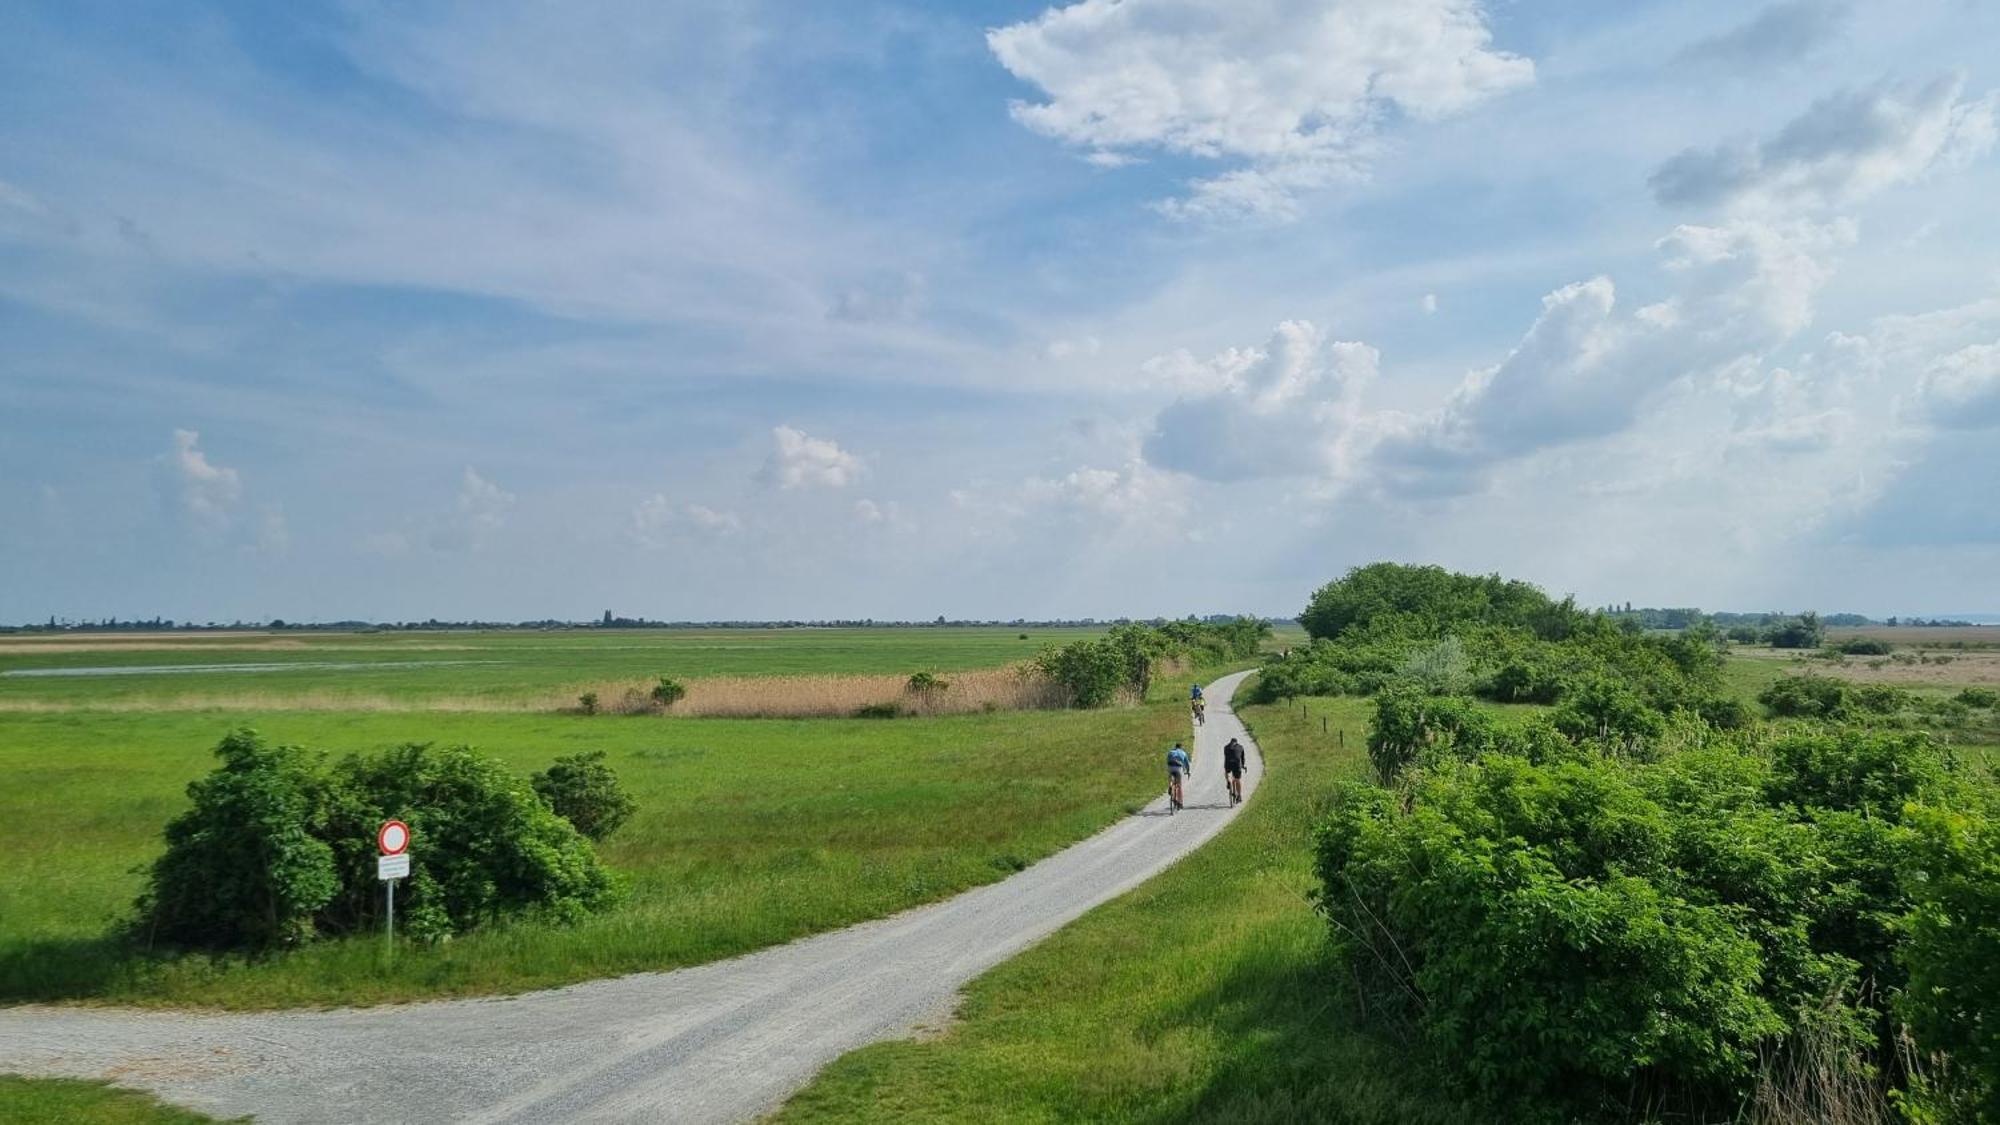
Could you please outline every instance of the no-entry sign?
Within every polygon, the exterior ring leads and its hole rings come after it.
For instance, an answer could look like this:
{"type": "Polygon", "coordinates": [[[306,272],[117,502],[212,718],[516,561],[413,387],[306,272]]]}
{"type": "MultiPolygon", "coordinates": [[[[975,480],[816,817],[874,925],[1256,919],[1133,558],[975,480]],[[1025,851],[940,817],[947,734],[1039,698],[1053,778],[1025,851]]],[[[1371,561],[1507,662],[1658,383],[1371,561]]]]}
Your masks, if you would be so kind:
{"type": "Polygon", "coordinates": [[[393,856],[403,854],[409,845],[410,831],[407,825],[399,820],[391,819],[383,824],[378,831],[378,849],[383,856],[393,856]]]}

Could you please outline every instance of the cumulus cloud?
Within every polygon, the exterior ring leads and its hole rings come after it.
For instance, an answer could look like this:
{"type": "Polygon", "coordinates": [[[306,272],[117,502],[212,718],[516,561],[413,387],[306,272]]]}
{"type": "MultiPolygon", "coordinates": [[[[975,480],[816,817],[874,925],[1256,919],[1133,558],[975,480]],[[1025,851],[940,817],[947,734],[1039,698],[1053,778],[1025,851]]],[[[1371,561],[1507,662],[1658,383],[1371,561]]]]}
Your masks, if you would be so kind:
{"type": "Polygon", "coordinates": [[[1923,393],[1930,418],[1938,426],[1953,429],[1982,429],[2000,427],[2000,341],[1989,345],[1971,345],[1938,359],[1924,375],[1923,393]]]}
{"type": "Polygon", "coordinates": [[[1791,0],[1766,6],[1748,21],[1718,35],[1695,42],[1680,52],[1679,61],[1734,70],[1803,58],[1841,34],[1851,14],[1851,5],[1840,0],[1791,0]]]}
{"type": "Polygon", "coordinates": [[[463,470],[453,513],[434,522],[426,538],[430,548],[439,551],[462,551],[478,549],[505,526],[516,501],[515,495],[479,474],[471,465],[463,470]]]}
{"type": "Polygon", "coordinates": [[[1340,475],[1353,444],[1361,394],[1377,375],[1379,354],[1366,344],[1330,341],[1308,321],[1289,321],[1281,324],[1262,348],[1232,349],[1207,360],[1207,382],[1215,389],[1178,400],[1160,413],[1143,447],[1146,462],[1215,482],[1289,476],[1334,477],[1340,475]]]}
{"type": "Polygon", "coordinates": [[[1846,224],[1777,226],[1743,222],[1721,227],[1683,226],[1659,244],[1667,272],[1678,283],[1673,296],[1627,313],[1621,312],[1612,280],[1602,277],[1562,287],[1546,297],[1536,322],[1502,363],[1470,373],[1440,410],[1424,416],[1384,415],[1375,421],[1381,436],[1373,455],[1379,483],[1393,491],[1449,495],[1476,488],[1491,465],[1550,447],[1616,433],[1633,425],[1645,403],[1669,385],[1762,355],[1808,326],[1814,295],[1829,275],[1828,257],[1853,237],[1846,224]]]}
{"type": "Polygon", "coordinates": [[[1035,132],[1090,149],[1094,160],[1142,149],[1238,162],[1238,167],[1192,183],[1188,196],[1160,205],[1176,217],[1291,216],[1298,193],[1361,173],[1383,122],[1394,115],[1428,120],[1453,114],[1534,80],[1532,61],[1493,48],[1483,8],[1476,0],[1287,0],[1253,4],[1227,0],[1083,0],[988,33],[988,46],[1011,74],[1038,87],[1046,100],[1012,104],[1013,117],[1035,132]]]}
{"type": "Polygon", "coordinates": [[[1427,315],[1435,314],[1438,310],[1439,304],[1437,296],[1433,294],[1425,294],[1420,301],[1421,310],[1427,315]]]}
{"type": "Polygon", "coordinates": [[[212,528],[225,527],[230,521],[243,493],[242,479],[237,469],[213,464],[199,445],[199,432],[177,428],[173,433],[173,448],[165,461],[172,489],[183,511],[196,521],[212,528]]]}
{"type": "Polygon", "coordinates": [[[758,476],[763,482],[787,490],[805,487],[843,488],[856,482],[865,470],[860,459],[831,440],[815,438],[791,426],[779,426],[773,429],[775,448],[758,476]]]}
{"type": "Polygon", "coordinates": [[[1963,98],[1963,79],[1946,76],[1919,88],[1890,85],[1840,92],[1821,99],[1768,140],[1683,151],[1656,170],[1649,181],[1656,198],[1663,204],[1685,206],[1740,204],[1776,206],[1835,205],[1856,201],[1890,186],[1917,180],[1936,168],[1957,166],[1993,148],[2000,92],[1973,99],[1963,98]]]}
{"type": "Polygon", "coordinates": [[[743,529],[743,521],[735,512],[717,510],[697,503],[676,503],[663,494],[656,494],[640,502],[633,510],[630,531],[635,541],[648,548],[662,548],[670,545],[688,533],[717,537],[734,535],[743,529]]]}

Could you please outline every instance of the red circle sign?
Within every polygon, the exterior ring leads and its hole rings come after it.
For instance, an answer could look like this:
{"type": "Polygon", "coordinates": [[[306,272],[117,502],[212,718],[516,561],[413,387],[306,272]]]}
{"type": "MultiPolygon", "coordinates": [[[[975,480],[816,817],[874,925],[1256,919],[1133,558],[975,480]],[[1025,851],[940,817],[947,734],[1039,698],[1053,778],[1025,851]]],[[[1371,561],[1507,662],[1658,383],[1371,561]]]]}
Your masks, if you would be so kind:
{"type": "Polygon", "coordinates": [[[410,838],[410,831],[407,825],[400,821],[392,819],[384,823],[378,831],[377,843],[381,854],[391,856],[401,854],[407,849],[410,838]]]}

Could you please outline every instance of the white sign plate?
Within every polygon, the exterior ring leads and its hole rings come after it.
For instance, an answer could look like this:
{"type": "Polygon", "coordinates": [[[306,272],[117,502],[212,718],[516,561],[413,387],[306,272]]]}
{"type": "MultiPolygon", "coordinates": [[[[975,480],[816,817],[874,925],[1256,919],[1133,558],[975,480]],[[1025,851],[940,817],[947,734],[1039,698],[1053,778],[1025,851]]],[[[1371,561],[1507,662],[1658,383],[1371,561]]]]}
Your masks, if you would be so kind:
{"type": "Polygon", "coordinates": [[[378,856],[378,880],[390,880],[408,877],[410,870],[411,860],[407,852],[402,854],[378,856]]]}

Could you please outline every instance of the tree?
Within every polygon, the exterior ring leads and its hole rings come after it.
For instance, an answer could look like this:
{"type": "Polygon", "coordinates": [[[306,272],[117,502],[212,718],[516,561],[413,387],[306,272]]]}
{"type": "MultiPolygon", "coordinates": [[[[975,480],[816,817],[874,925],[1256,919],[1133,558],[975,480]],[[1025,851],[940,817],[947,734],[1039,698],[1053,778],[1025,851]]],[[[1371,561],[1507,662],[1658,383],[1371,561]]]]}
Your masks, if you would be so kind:
{"type": "Polygon", "coordinates": [[[1816,612],[1808,611],[1799,616],[1781,623],[1773,628],[1769,640],[1772,647],[1786,649],[1814,649],[1822,646],[1826,629],[1816,612]]]}

